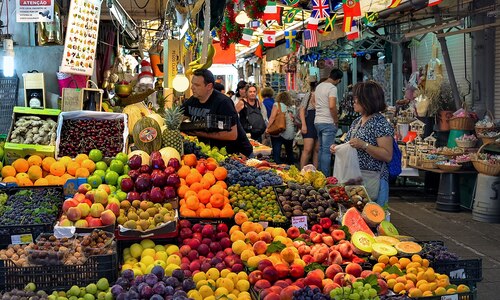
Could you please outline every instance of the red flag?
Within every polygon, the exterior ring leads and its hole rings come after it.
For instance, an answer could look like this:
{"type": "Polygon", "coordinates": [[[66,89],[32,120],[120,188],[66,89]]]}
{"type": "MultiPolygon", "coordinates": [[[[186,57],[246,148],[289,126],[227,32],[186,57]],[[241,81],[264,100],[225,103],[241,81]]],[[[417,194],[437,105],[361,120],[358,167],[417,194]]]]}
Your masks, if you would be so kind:
{"type": "Polygon", "coordinates": [[[343,0],[343,7],[344,17],[348,16],[351,17],[357,17],[362,15],[361,13],[361,9],[360,5],[359,0],[343,0]]]}
{"type": "Polygon", "coordinates": [[[254,53],[257,57],[262,58],[263,58],[263,42],[262,37],[259,41],[259,43],[254,53]]]}

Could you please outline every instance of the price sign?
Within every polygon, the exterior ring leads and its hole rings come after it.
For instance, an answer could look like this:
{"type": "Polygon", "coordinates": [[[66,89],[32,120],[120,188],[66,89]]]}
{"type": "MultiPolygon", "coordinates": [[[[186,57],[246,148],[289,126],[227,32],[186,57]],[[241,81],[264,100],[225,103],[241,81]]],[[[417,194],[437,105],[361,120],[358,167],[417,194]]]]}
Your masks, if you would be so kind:
{"type": "Polygon", "coordinates": [[[458,300],[459,298],[458,299],[458,294],[455,294],[451,295],[445,295],[441,296],[441,300],[458,300]]]}
{"type": "Polygon", "coordinates": [[[268,222],[257,222],[262,225],[264,229],[268,227],[268,222]]]}
{"type": "Polygon", "coordinates": [[[304,228],[302,229],[307,230],[308,229],[307,216],[295,216],[293,217],[292,218],[292,226],[299,228],[304,228]]]}
{"type": "Polygon", "coordinates": [[[28,244],[33,242],[33,238],[32,234],[24,234],[20,235],[12,235],[11,238],[11,243],[15,245],[20,244],[28,244]]]}

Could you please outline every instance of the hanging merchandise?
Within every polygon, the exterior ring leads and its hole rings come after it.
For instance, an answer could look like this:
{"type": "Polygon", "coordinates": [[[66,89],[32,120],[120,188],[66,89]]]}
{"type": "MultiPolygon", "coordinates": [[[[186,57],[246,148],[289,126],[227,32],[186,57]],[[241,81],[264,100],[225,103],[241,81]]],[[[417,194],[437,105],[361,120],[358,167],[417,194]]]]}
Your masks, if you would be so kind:
{"type": "Polygon", "coordinates": [[[37,26],[38,28],[37,33],[38,41],[38,45],[46,45],[50,44],[55,45],[63,45],[64,43],[62,36],[62,29],[61,22],[59,5],[54,4],[54,16],[52,21],[46,22],[39,22],[37,26]]]}
{"type": "Polygon", "coordinates": [[[311,16],[321,19],[326,18],[329,16],[329,11],[330,9],[328,0],[312,0],[313,7],[312,11],[311,16]]]}
{"type": "Polygon", "coordinates": [[[217,32],[220,41],[221,47],[224,50],[228,49],[230,43],[239,43],[242,37],[242,29],[239,24],[235,21],[237,15],[234,9],[235,4],[231,1],[227,1],[223,23],[221,27],[217,32]]]}
{"type": "Polygon", "coordinates": [[[344,32],[350,32],[352,27],[352,23],[354,19],[354,18],[362,16],[361,11],[359,0],[343,0],[344,23],[344,32]]]}
{"type": "Polygon", "coordinates": [[[294,7],[297,7],[300,1],[301,0],[285,0],[286,4],[286,5],[294,7]]]}
{"type": "Polygon", "coordinates": [[[263,40],[261,37],[259,40],[259,43],[254,53],[257,57],[262,58],[263,58],[264,45],[263,40]]]}
{"type": "Polygon", "coordinates": [[[244,28],[243,31],[242,39],[238,42],[241,44],[247,46],[249,46],[252,40],[253,35],[254,31],[253,29],[249,28],[244,28]]]}
{"type": "Polygon", "coordinates": [[[267,47],[275,47],[276,39],[276,31],[272,30],[265,30],[264,32],[263,30],[264,37],[263,42],[264,40],[264,46],[267,47]]]}
{"type": "Polygon", "coordinates": [[[438,101],[442,83],[443,83],[443,74],[442,65],[439,59],[437,58],[438,54],[438,48],[437,44],[433,41],[432,50],[432,57],[428,63],[426,67],[425,79],[424,88],[424,94],[428,97],[430,101],[438,101]]]}
{"type": "Polygon", "coordinates": [[[294,52],[295,51],[296,45],[295,41],[297,32],[296,30],[289,30],[284,32],[285,34],[286,48],[289,49],[291,48],[294,52]]]}
{"type": "Polygon", "coordinates": [[[389,4],[388,8],[394,8],[398,6],[399,6],[399,5],[401,2],[401,0],[392,0],[390,6],[389,4]]]}

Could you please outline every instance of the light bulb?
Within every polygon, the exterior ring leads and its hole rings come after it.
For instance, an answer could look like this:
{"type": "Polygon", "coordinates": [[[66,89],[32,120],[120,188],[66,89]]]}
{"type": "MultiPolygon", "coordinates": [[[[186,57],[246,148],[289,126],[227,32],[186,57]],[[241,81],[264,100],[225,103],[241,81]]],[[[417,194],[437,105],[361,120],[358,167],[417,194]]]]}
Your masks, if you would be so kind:
{"type": "Polygon", "coordinates": [[[3,73],[5,77],[10,77],[14,76],[14,57],[13,40],[11,39],[6,39],[5,38],[3,48],[4,46],[3,65],[3,73]]]}
{"type": "Polygon", "coordinates": [[[180,62],[177,66],[177,74],[174,78],[172,82],[173,89],[177,91],[182,93],[186,91],[189,87],[189,79],[184,75],[183,66],[180,62]]]}
{"type": "Polygon", "coordinates": [[[238,14],[235,19],[236,23],[241,24],[239,25],[244,25],[251,21],[247,14],[244,10],[241,10],[238,14]]]}

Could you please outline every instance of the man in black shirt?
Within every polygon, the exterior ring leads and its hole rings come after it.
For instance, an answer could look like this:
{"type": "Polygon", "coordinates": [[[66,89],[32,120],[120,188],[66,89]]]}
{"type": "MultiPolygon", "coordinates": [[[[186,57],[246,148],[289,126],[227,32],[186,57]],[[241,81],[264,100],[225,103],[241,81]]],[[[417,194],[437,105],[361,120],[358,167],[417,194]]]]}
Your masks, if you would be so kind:
{"type": "Polygon", "coordinates": [[[207,132],[199,131],[191,133],[202,141],[212,146],[225,147],[228,153],[240,153],[249,156],[253,153],[253,149],[241,125],[233,103],[229,97],[213,89],[215,81],[213,75],[209,70],[199,69],[193,72],[193,76],[191,80],[191,88],[193,95],[183,103],[184,111],[184,115],[188,116],[193,121],[205,119],[208,114],[231,116],[231,131],[207,132]]]}

